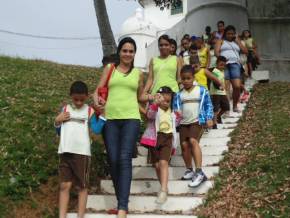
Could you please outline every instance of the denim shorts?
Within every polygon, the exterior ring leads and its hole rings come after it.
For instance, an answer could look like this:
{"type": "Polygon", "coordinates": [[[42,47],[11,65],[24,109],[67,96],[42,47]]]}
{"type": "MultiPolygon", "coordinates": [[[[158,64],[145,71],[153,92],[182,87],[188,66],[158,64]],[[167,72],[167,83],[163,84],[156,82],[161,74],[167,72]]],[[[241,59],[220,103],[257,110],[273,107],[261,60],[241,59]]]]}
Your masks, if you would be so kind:
{"type": "Polygon", "coordinates": [[[227,64],[227,66],[225,70],[225,79],[228,80],[241,79],[241,65],[238,63],[233,63],[231,64],[227,64]]]}

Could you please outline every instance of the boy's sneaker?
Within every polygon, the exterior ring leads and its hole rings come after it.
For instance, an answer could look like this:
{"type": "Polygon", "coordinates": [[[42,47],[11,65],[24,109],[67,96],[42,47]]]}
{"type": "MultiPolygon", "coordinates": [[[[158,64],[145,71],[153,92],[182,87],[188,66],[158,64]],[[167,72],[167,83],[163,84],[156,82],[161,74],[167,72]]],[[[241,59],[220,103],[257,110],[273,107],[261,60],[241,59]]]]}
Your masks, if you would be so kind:
{"type": "Polygon", "coordinates": [[[193,170],[189,169],[187,169],[184,174],[182,178],[180,179],[183,180],[191,180],[193,178],[194,174],[195,174],[193,170]]]}
{"type": "Polygon", "coordinates": [[[195,174],[193,178],[192,176],[192,182],[187,185],[191,188],[193,188],[198,187],[201,183],[206,181],[207,179],[206,175],[202,172],[204,171],[200,171],[196,173],[195,174]]]}
{"type": "Polygon", "coordinates": [[[214,124],[212,128],[213,129],[218,129],[217,124],[214,124]]]}
{"type": "Polygon", "coordinates": [[[158,204],[164,204],[167,200],[167,192],[163,191],[160,191],[158,194],[157,198],[155,202],[158,204]]]}

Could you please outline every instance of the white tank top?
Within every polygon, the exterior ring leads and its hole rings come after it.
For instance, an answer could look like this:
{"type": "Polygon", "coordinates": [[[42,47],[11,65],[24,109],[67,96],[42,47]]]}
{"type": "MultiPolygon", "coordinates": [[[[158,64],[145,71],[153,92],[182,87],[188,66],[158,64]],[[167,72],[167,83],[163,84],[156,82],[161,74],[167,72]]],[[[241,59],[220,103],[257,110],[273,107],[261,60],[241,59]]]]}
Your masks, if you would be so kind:
{"type": "Polygon", "coordinates": [[[65,106],[67,112],[69,112],[71,118],[69,121],[62,123],[61,128],[60,138],[60,142],[58,152],[59,154],[64,153],[71,153],[83,155],[91,156],[91,142],[89,132],[89,106],[85,104],[82,108],[78,109],[74,108],[70,105],[65,106]]]}
{"type": "Polygon", "coordinates": [[[235,63],[239,63],[240,59],[240,49],[237,43],[235,42],[231,42],[224,40],[222,44],[221,49],[220,55],[226,57],[227,61],[228,59],[227,64],[235,63]]]}

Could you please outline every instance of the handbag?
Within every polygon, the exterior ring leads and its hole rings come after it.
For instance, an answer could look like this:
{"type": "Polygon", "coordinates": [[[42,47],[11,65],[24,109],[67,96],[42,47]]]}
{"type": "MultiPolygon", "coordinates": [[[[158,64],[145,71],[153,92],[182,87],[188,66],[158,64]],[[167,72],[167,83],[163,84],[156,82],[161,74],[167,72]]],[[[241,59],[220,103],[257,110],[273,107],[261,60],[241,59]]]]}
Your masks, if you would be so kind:
{"type": "Polygon", "coordinates": [[[106,101],[108,97],[108,92],[109,92],[108,88],[108,84],[112,74],[115,68],[114,64],[111,64],[108,75],[108,77],[107,77],[105,85],[103,87],[99,87],[98,90],[98,96],[104,100],[106,101]]]}

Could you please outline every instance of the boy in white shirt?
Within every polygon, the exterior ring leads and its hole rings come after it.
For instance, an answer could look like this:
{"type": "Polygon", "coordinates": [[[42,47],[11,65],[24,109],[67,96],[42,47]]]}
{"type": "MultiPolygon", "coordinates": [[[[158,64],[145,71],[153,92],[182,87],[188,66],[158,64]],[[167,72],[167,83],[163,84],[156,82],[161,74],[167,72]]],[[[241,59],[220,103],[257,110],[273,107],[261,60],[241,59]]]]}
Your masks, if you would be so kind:
{"type": "Polygon", "coordinates": [[[84,218],[86,207],[88,192],[89,174],[91,150],[90,130],[98,134],[101,130],[105,122],[104,118],[100,117],[96,119],[93,109],[85,103],[88,98],[88,87],[83,81],[75,81],[70,88],[70,95],[73,103],[64,106],[60,114],[55,119],[55,126],[60,132],[60,142],[58,150],[60,159],[59,170],[60,183],[59,206],[59,218],[66,218],[70,192],[72,185],[76,186],[78,189],[78,218],[84,218]]]}
{"type": "Polygon", "coordinates": [[[211,127],[213,123],[212,121],[213,117],[213,110],[211,100],[208,92],[204,86],[194,85],[195,71],[191,65],[185,65],[181,71],[181,80],[183,88],[177,95],[177,101],[180,106],[177,107],[182,109],[181,110],[180,134],[180,142],[182,149],[182,155],[187,169],[181,180],[193,180],[189,183],[189,187],[196,187],[208,179],[202,170],[202,154],[200,146],[199,141],[203,133],[203,127],[211,127]],[[195,171],[193,171],[192,160],[194,160],[195,164],[195,171]]]}

